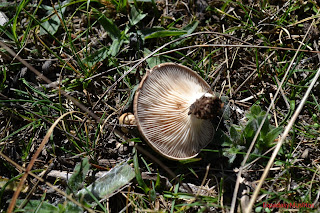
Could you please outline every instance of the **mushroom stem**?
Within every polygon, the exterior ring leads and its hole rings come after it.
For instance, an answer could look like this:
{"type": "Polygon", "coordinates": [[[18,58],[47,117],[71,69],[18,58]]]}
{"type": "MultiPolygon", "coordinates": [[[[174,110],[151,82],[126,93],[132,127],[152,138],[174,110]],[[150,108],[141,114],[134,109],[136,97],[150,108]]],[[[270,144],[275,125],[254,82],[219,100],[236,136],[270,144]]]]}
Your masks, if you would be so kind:
{"type": "Polygon", "coordinates": [[[192,114],[193,115],[197,118],[200,119],[212,119],[216,117],[217,116],[224,105],[218,97],[209,93],[205,93],[205,94],[194,102],[189,108],[189,110],[188,115],[192,114]]]}

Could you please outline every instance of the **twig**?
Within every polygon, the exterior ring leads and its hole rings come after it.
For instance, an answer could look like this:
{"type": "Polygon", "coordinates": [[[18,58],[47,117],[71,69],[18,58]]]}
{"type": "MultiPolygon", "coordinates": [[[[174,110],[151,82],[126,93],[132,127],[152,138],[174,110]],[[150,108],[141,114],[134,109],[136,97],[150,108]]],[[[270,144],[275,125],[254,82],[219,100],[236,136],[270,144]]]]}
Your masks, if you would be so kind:
{"type": "MultiPolygon", "coordinates": [[[[287,99],[286,98],[286,97],[282,88],[283,87],[280,87],[280,91],[285,102],[288,109],[289,110],[290,109],[290,105],[287,99]]],[[[280,83],[276,75],[275,78],[278,85],[280,85],[280,83]]]]}

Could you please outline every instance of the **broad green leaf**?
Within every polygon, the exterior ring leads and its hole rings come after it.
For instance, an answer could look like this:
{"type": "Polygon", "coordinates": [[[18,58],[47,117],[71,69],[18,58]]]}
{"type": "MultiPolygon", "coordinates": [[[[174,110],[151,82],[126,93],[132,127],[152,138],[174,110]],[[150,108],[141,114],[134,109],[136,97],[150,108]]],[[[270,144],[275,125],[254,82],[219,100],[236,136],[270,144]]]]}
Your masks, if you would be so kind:
{"type": "MultiPolygon", "coordinates": [[[[262,128],[260,132],[261,136],[261,138],[264,138],[267,133],[269,132],[270,128],[270,124],[268,116],[267,115],[265,122],[263,124],[262,128]]],[[[265,116],[258,116],[257,118],[258,126],[260,126],[264,117],[265,116]]]]}
{"type": "Polygon", "coordinates": [[[110,47],[108,54],[112,55],[110,56],[115,56],[120,50],[120,48],[123,42],[123,40],[119,39],[115,39],[117,40],[113,40],[112,45],[110,47]]]}
{"type": "Polygon", "coordinates": [[[241,134],[241,128],[239,126],[233,125],[230,128],[230,136],[232,141],[237,144],[239,142],[241,134]]]}
{"type": "Polygon", "coordinates": [[[258,128],[257,121],[255,120],[250,120],[252,121],[248,121],[248,122],[242,133],[241,137],[245,146],[249,146],[258,128]]]}
{"type": "Polygon", "coordinates": [[[257,117],[255,116],[258,116],[261,112],[262,111],[260,106],[258,105],[253,105],[250,110],[250,112],[245,116],[249,119],[253,119],[257,117]]]}
{"type": "Polygon", "coordinates": [[[144,17],[146,17],[147,14],[143,14],[133,6],[132,8],[131,6],[130,17],[129,19],[131,26],[137,25],[135,24],[139,23],[144,17]]]}
{"type": "Polygon", "coordinates": [[[95,52],[91,54],[88,55],[84,61],[85,65],[86,63],[89,68],[90,68],[96,64],[97,63],[105,60],[108,56],[108,51],[109,51],[107,47],[103,47],[101,48],[95,52]]]}
{"type": "MultiPolygon", "coordinates": [[[[198,21],[193,21],[193,22],[184,27],[183,30],[186,31],[186,34],[183,34],[177,37],[184,37],[182,36],[188,35],[194,32],[194,31],[197,27],[199,23],[198,21]]],[[[184,43],[186,39],[189,39],[187,38],[181,40],[174,42],[176,43],[171,44],[171,47],[175,47],[183,43],[183,41],[184,43]]]]}
{"type": "Polygon", "coordinates": [[[80,213],[84,212],[82,208],[73,203],[69,201],[67,202],[66,202],[62,204],[58,204],[59,209],[59,213],[80,213]]]}
{"type": "Polygon", "coordinates": [[[77,195],[83,196],[89,202],[94,200],[93,196],[92,195],[99,199],[109,196],[117,190],[127,184],[135,177],[135,173],[133,169],[129,164],[125,162],[116,166],[109,171],[103,176],[99,178],[93,183],[87,187],[80,190],[77,195]]]}
{"type": "MultiPolygon", "coordinates": [[[[28,213],[40,212],[43,213],[60,213],[59,208],[54,205],[51,204],[46,201],[38,200],[29,200],[26,205],[23,209],[23,212],[28,213]]],[[[24,199],[20,199],[16,201],[17,206],[18,206],[24,202],[24,199]]]]}
{"type": "MultiPolygon", "coordinates": [[[[155,66],[162,63],[167,62],[163,57],[159,56],[154,56],[150,57],[147,59],[146,60],[148,64],[148,66],[150,69],[155,66]]],[[[144,49],[144,53],[143,51],[144,57],[145,57],[150,54],[151,54],[151,51],[149,49],[145,48],[144,49]]]]}
{"type": "Polygon", "coordinates": [[[197,27],[199,23],[199,21],[193,21],[193,22],[184,27],[183,30],[185,30],[187,35],[188,35],[194,32],[194,31],[197,27]]]}
{"type": "Polygon", "coordinates": [[[96,15],[96,18],[97,16],[99,22],[103,27],[113,41],[121,38],[121,33],[117,26],[108,18],[98,10],[97,10],[93,8],[93,11],[100,15],[96,15]]]}
{"type": "Polygon", "coordinates": [[[90,167],[89,160],[86,158],[84,158],[81,163],[78,163],[75,167],[74,171],[68,182],[68,186],[66,192],[67,194],[76,193],[82,186],[86,176],[88,172],[90,167]]]}
{"type": "Polygon", "coordinates": [[[218,129],[217,133],[215,134],[214,139],[218,141],[221,141],[221,146],[226,147],[232,146],[234,144],[230,137],[228,137],[228,135],[224,132],[222,130],[218,129]]]}
{"type": "Polygon", "coordinates": [[[284,128],[282,127],[279,127],[275,128],[268,132],[269,133],[265,136],[264,140],[264,144],[268,147],[270,147],[271,146],[273,141],[280,135],[284,128]]]}
{"type": "Polygon", "coordinates": [[[223,149],[223,155],[229,159],[229,163],[233,163],[236,158],[237,155],[240,151],[245,149],[245,147],[243,146],[238,145],[234,146],[231,146],[233,147],[223,149]]]}
{"type": "Polygon", "coordinates": [[[146,39],[157,38],[171,36],[178,36],[183,35],[187,33],[187,31],[178,29],[174,29],[168,30],[161,27],[153,27],[153,28],[142,30],[141,33],[145,40],[146,39]]]}
{"type": "Polygon", "coordinates": [[[255,208],[255,212],[258,213],[262,212],[263,208],[264,207],[260,206],[255,208]]]}
{"type": "Polygon", "coordinates": [[[58,30],[61,24],[60,19],[63,15],[66,9],[66,8],[64,5],[68,4],[70,0],[66,1],[65,1],[60,5],[55,6],[55,8],[48,6],[43,6],[41,7],[47,10],[47,15],[49,15],[54,14],[47,20],[42,20],[44,21],[41,26],[42,26],[40,29],[40,35],[44,35],[47,34],[47,30],[50,34],[54,35],[58,30]],[[55,15],[55,10],[57,11],[58,15],[58,17],[56,13],[55,15]],[[45,28],[46,30],[42,29],[45,28]]]}

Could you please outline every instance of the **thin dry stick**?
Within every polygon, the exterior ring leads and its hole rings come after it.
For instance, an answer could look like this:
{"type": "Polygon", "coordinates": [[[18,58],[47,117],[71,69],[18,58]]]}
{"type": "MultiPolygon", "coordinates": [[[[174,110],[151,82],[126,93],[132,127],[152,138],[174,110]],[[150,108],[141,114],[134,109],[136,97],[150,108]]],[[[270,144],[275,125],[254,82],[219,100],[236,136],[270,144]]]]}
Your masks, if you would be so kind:
{"type": "Polygon", "coordinates": [[[252,150],[261,130],[264,123],[271,109],[272,105],[274,105],[274,101],[277,97],[283,84],[286,79],[289,72],[298,54],[301,50],[302,44],[305,40],[311,28],[312,24],[311,24],[308,29],[303,39],[302,38],[302,42],[298,48],[298,49],[293,57],[279,86],[274,96],[274,98],[271,102],[264,117],[263,118],[261,123],[258,129],[257,130],[255,135],[242,162],[237,175],[237,178],[234,191],[231,205],[230,212],[235,212],[235,207],[237,198],[238,190],[240,185],[241,175],[243,171],[246,162],[252,150]]]}
{"type": "MultiPolygon", "coordinates": [[[[280,91],[283,97],[283,99],[285,102],[288,109],[290,109],[290,105],[287,99],[285,94],[284,93],[283,89],[280,87],[280,91]]],[[[278,85],[280,85],[280,83],[276,75],[275,78],[275,79],[278,85]]]]}
{"type": "Polygon", "coordinates": [[[208,164],[206,168],[206,172],[201,184],[200,187],[199,187],[195,197],[196,199],[199,195],[201,190],[204,185],[208,175],[210,169],[210,165],[212,164],[208,164]]]}
{"type": "Polygon", "coordinates": [[[259,192],[262,185],[269,172],[270,169],[273,164],[276,157],[284,141],[292,127],[294,123],[301,111],[313,87],[317,81],[317,80],[320,75],[320,68],[319,68],[309,87],[297,109],[290,120],[283,133],[280,140],[277,144],[269,161],[263,173],[255,190],[248,206],[246,210],[247,213],[251,212],[251,210],[254,204],[259,192]]]}
{"type": "MultiPolygon", "coordinates": [[[[278,127],[278,122],[276,112],[275,105],[273,104],[272,106],[275,123],[275,126],[278,127]]],[[[273,99],[273,94],[272,93],[268,94],[270,95],[270,99],[273,100],[274,98],[273,99]]]]}

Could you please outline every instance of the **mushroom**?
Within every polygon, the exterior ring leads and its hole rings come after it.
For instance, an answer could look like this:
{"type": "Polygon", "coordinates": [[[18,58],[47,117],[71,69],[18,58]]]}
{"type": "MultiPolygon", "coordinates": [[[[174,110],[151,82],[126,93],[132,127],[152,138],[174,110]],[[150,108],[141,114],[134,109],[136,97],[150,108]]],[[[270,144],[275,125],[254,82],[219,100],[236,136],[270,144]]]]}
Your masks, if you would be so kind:
{"type": "Polygon", "coordinates": [[[155,150],[165,157],[174,160],[183,160],[192,158],[198,155],[201,149],[207,145],[212,141],[215,131],[214,127],[211,121],[217,116],[223,105],[219,98],[214,95],[209,85],[195,72],[187,67],[172,63],[164,63],[154,67],[145,74],[136,92],[134,100],[134,112],[137,126],[144,140],[155,150]]]}
{"type": "Polygon", "coordinates": [[[122,114],[119,118],[119,124],[122,125],[135,125],[135,118],[133,114],[129,112],[122,114]]]}
{"type": "Polygon", "coordinates": [[[124,133],[128,133],[129,132],[129,128],[128,130],[127,126],[131,126],[135,125],[135,119],[134,115],[130,112],[129,112],[122,114],[119,118],[119,124],[122,126],[121,129],[124,133]]]}

